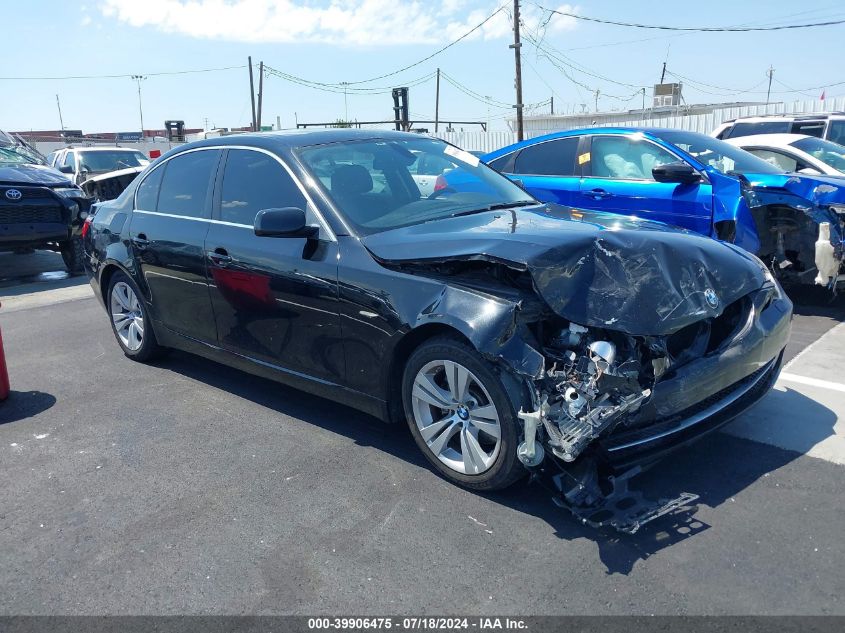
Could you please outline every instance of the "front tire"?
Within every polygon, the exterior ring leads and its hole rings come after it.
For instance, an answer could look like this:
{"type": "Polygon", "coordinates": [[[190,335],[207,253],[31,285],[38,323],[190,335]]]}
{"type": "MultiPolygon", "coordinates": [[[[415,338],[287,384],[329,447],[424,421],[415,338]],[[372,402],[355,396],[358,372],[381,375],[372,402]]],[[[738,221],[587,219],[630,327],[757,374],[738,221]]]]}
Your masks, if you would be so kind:
{"type": "Polygon", "coordinates": [[[428,460],[441,475],[454,483],[473,490],[497,490],[511,485],[528,472],[517,459],[518,431],[516,412],[493,366],[468,345],[450,338],[436,338],[424,343],[411,355],[404,370],[402,388],[403,402],[406,418],[415,442],[428,460]]]}
{"type": "Polygon", "coordinates": [[[60,250],[64,262],[68,272],[74,275],[81,274],[84,270],[84,250],[81,236],[73,236],[68,240],[61,244],[60,250]]]}
{"type": "Polygon", "coordinates": [[[146,309],[141,298],[141,294],[134,283],[125,273],[117,272],[111,277],[106,303],[115,338],[126,356],[139,362],[149,361],[161,352],[161,348],[158,344],[146,309]]]}

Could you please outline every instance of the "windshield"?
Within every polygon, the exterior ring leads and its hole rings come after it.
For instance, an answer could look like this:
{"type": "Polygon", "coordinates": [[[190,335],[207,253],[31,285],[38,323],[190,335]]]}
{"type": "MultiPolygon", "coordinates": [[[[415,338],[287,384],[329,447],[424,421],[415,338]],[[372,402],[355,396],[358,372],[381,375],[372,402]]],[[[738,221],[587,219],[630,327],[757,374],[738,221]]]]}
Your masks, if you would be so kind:
{"type": "Polygon", "coordinates": [[[661,131],[655,134],[663,140],[676,146],[702,163],[724,174],[738,173],[777,174],[785,172],[743,150],[725,142],[703,134],[680,131],[661,131]]]}
{"type": "Polygon", "coordinates": [[[7,164],[31,164],[44,165],[43,161],[27,152],[21,151],[8,147],[0,147],[0,163],[7,164]]]}
{"type": "Polygon", "coordinates": [[[108,172],[133,167],[145,166],[149,164],[149,160],[141,151],[79,151],[80,171],[97,172],[108,172]]]}
{"type": "Polygon", "coordinates": [[[813,137],[809,137],[791,143],[792,146],[811,155],[818,160],[837,170],[845,172],[845,147],[839,144],[813,137]]]}
{"type": "Polygon", "coordinates": [[[407,140],[373,140],[340,142],[300,150],[299,155],[314,178],[322,187],[350,223],[362,234],[369,234],[444,218],[502,208],[538,204],[530,195],[503,176],[481,163],[476,156],[436,139],[422,138],[407,140]]]}

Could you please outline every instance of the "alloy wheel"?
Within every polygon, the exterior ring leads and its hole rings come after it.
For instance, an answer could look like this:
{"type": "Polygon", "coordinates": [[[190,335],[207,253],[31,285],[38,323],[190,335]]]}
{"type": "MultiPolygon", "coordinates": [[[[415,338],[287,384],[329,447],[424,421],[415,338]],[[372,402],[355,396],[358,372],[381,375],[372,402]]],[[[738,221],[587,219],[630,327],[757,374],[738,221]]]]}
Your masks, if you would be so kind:
{"type": "Polygon", "coordinates": [[[144,322],[141,304],[135,292],[127,283],[120,281],[113,286],[110,298],[110,309],[115,331],[122,344],[129,350],[134,352],[142,347],[144,334],[144,322]]]}
{"type": "Polygon", "coordinates": [[[457,362],[445,360],[434,360],[423,366],[414,378],[411,399],[414,421],[427,448],[441,462],[452,470],[467,475],[478,475],[490,469],[496,461],[500,449],[502,430],[498,412],[486,388],[472,372],[457,362]]]}

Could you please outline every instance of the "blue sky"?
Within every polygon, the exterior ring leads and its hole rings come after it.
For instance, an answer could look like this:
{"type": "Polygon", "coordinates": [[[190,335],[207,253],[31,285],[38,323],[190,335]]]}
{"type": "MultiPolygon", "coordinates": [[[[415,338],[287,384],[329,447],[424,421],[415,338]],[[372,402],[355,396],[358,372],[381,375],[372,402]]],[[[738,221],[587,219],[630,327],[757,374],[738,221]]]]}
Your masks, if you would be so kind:
{"type": "MultiPolygon", "coordinates": [[[[4,2],[4,53],[0,79],[0,128],[11,130],[59,128],[56,94],[60,95],[65,127],[89,132],[139,129],[137,84],[128,77],[101,79],[10,79],[16,77],[146,74],[142,89],[145,128],[161,127],[165,119],[184,119],[189,127],[246,125],[250,122],[247,56],[282,72],[326,84],[350,83],[350,87],[383,89],[411,83],[410,104],[414,118],[434,118],[435,85],[432,74],[438,66],[465,90],[441,79],[441,119],[491,120],[493,129],[503,129],[513,101],[513,53],[509,48],[511,3],[475,33],[436,57],[403,73],[369,83],[351,84],[394,71],[420,60],[471,29],[503,5],[483,0],[333,0],[90,0],[80,3],[58,0],[4,2]],[[156,73],[235,66],[244,68],[193,74],[152,76],[156,73]]],[[[523,46],[524,101],[547,113],[552,94],[557,112],[595,108],[594,90],[599,89],[599,110],[638,108],[643,101],[637,87],[657,83],[665,59],[670,72],[685,77],[684,96],[688,103],[765,99],[768,67],[775,67],[772,100],[818,99],[820,87],[845,81],[841,62],[845,25],[761,33],[674,33],[595,24],[549,15],[547,8],[621,21],[687,26],[770,25],[845,19],[845,4],[828,1],[743,0],[675,3],[624,1],[580,2],[568,5],[548,0],[523,3],[524,30],[541,48],[526,40],[523,46]]],[[[390,94],[360,94],[335,87],[319,91],[273,76],[265,77],[264,123],[274,123],[279,115],[283,129],[301,122],[349,119],[367,120],[392,118],[390,94]]],[[[827,97],[845,94],[845,84],[827,89],[827,97]]]]}

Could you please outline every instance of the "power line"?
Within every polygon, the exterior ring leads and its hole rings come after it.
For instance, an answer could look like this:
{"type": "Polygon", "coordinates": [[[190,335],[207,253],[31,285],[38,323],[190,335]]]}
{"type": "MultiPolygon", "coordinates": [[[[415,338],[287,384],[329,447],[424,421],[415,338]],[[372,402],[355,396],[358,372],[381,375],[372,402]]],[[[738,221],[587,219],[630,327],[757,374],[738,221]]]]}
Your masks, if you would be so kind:
{"type": "Polygon", "coordinates": [[[512,108],[512,104],[486,97],[472,90],[460,83],[460,82],[441,70],[441,76],[448,81],[448,82],[468,96],[487,105],[499,108],[512,108]]]}
{"type": "MultiPolygon", "coordinates": [[[[721,86],[714,85],[696,81],[672,71],[667,71],[667,73],[679,79],[689,82],[692,88],[706,94],[711,94],[717,96],[729,96],[733,94],[765,94],[766,90],[755,90],[767,81],[767,77],[751,88],[746,90],[742,90],[721,86]],[[723,93],[713,93],[697,88],[694,84],[701,85],[719,90],[726,91],[723,93]]],[[[775,94],[809,93],[813,91],[845,85],[845,81],[840,81],[818,86],[796,89],[791,88],[788,90],[770,91],[775,94]]],[[[774,81],[788,88],[790,88],[776,78],[774,81]]]]}
{"type": "MultiPolygon", "coordinates": [[[[392,91],[392,87],[357,87],[346,85],[343,82],[338,84],[329,84],[306,79],[274,68],[265,64],[264,69],[267,74],[312,89],[339,94],[376,95],[387,94],[392,91]]],[[[413,87],[421,85],[429,81],[437,74],[433,72],[405,83],[405,87],[413,87]]]]}
{"type": "MultiPolygon", "coordinates": [[[[7,81],[17,80],[26,81],[32,80],[36,81],[43,80],[75,80],[98,79],[132,78],[139,73],[125,73],[123,74],[89,75],[67,76],[59,76],[49,77],[45,76],[35,77],[0,77],[0,80],[7,81]]],[[[245,65],[223,67],[175,71],[167,71],[151,73],[143,73],[144,77],[182,75],[189,74],[204,73],[242,69],[248,67],[245,65]]]]}
{"type": "Polygon", "coordinates": [[[395,71],[367,79],[351,82],[347,82],[352,85],[368,83],[396,75],[400,73],[420,65],[452,47],[468,37],[483,26],[504,9],[506,5],[502,5],[482,21],[461,36],[442,47],[426,57],[395,71]]]}
{"type": "Polygon", "coordinates": [[[845,19],[841,20],[833,20],[811,23],[765,26],[706,27],[677,27],[661,25],[651,25],[636,23],[614,21],[605,19],[585,16],[569,12],[546,8],[538,4],[539,8],[552,14],[568,17],[579,20],[625,27],[658,30],[693,32],[739,32],[772,31],[820,27],[836,25],[845,23],[845,19]]]}

